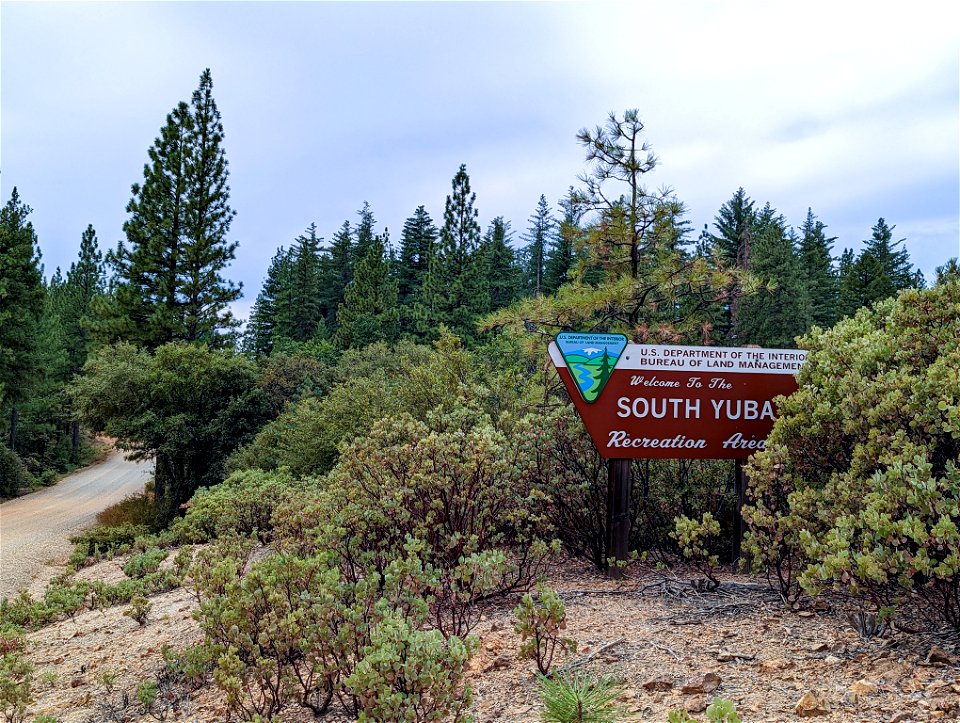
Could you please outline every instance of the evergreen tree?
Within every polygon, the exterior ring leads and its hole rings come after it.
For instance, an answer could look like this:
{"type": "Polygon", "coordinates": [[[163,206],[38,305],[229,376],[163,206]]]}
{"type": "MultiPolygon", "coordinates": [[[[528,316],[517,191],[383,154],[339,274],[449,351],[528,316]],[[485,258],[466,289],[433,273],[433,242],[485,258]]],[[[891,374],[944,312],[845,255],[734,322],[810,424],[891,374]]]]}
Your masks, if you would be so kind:
{"type": "Polygon", "coordinates": [[[398,338],[400,329],[400,316],[397,302],[398,296],[397,280],[391,272],[383,239],[377,235],[368,246],[366,256],[356,265],[354,277],[346,288],[344,301],[339,306],[337,316],[338,327],[334,339],[335,345],[341,349],[366,346],[377,341],[393,342],[398,338]]]}
{"type": "MultiPolygon", "coordinates": [[[[752,233],[751,228],[755,222],[757,214],[754,209],[754,201],[749,198],[741,186],[733,195],[731,199],[722,205],[714,221],[714,225],[717,230],[717,234],[712,236],[716,251],[725,260],[728,265],[738,265],[745,259],[749,259],[749,253],[744,257],[743,241],[752,233]]],[[[740,267],[750,266],[748,261],[740,267]]]]}
{"type": "Polygon", "coordinates": [[[293,325],[292,282],[293,252],[280,247],[271,261],[262,289],[254,303],[245,333],[244,347],[247,352],[256,355],[269,355],[272,351],[277,338],[289,337],[293,325]]]}
{"type": "Polygon", "coordinates": [[[228,340],[222,333],[236,327],[227,305],[240,297],[241,289],[223,278],[221,274],[234,256],[237,245],[226,240],[234,213],[228,203],[227,164],[222,146],[223,129],[212,93],[212,80],[208,69],[204,71],[190,105],[181,101],[171,113],[149,153],[150,162],[144,167],[144,183],[132,185],[132,198],[126,209],[130,215],[124,226],[126,240],[107,256],[118,281],[110,302],[97,306],[96,334],[105,341],[127,339],[150,349],[172,340],[202,341],[210,345],[222,345],[228,340]]]}
{"type": "Polygon", "coordinates": [[[333,330],[336,326],[336,317],[339,306],[343,301],[346,288],[352,279],[353,273],[354,243],[350,223],[346,220],[334,235],[329,253],[324,257],[322,265],[322,306],[326,315],[327,327],[333,330]]]}
{"type": "Polygon", "coordinates": [[[856,256],[852,249],[844,249],[840,258],[838,270],[838,292],[837,313],[839,318],[852,316],[860,306],[864,295],[865,281],[861,281],[854,273],[856,262],[856,256]]]}
{"type": "Polygon", "coordinates": [[[370,248],[374,243],[376,238],[375,231],[375,219],[369,203],[364,201],[362,208],[356,212],[360,219],[354,230],[355,238],[355,244],[353,250],[353,263],[357,264],[365,258],[370,248]]]}
{"type": "Polygon", "coordinates": [[[21,201],[18,192],[14,187],[10,199],[0,212],[0,407],[9,421],[7,444],[13,450],[16,445],[19,405],[27,399],[32,380],[38,368],[38,330],[45,298],[37,239],[32,224],[26,219],[33,210],[21,201]]]}
{"type": "Polygon", "coordinates": [[[545,197],[541,194],[535,211],[529,218],[529,228],[522,238],[526,243],[524,250],[524,256],[526,263],[526,281],[528,289],[535,295],[543,294],[544,278],[546,265],[548,244],[556,226],[556,222],[551,213],[545,197]]]}
{"type": "Polygon", "coordinates": [[[826,237],[824,232],[826,227],[808,208],[808,213],[802,227],[799,251],[800,268],[808,305],[808,316],[810,323],[825,328],[832,326],[837,320],[838,288],[837,276],[834,271],[831,250],[836,237],[826,237]]]}
{"type": "Polygon", "coordinates": [[[895,226],[890,226],[881,217],[872,229],[872,238],[864,242],[865,246],[854,262],[852,252],[846,252],[841,260],[839,277],[840,293],[840,314],[846,316],[852,315],[859,308],[889,297],[906,288],[923,288],[924,282],[922,274],[912,268],[907,250],[900,247],[906,239],[892,242],[892,233],[895,226]]]}
{"type": "Polygon", "coordinates": [[[559,202],[563,215],[548,249],[544,276],[543,289],[544,293],[554,293],[565,283],[571,280],[571,275],[576,257],[576,242],[582,231],[580,224],[581,213],[573,199],[573,188],[567,196],[559,202]]]}
{"type": "Polygon", "coordinates": [[[201,341],[211,345],[220,344],[219,332],[238,326],[227,306],[241,297],[242,289],[222,277],[222,273],[234,258],[238,242],[229,242],[227,236],[235,213],[229,205],[228,165],[222,145],[224,134],[221,117],[212,94],[213,86],[210,70],[206,68],[201,75],[199,88],[193,93],[191,108],[192,132],[188,137],[190,153],[186,164],[188,191],[186,199],[186,233],[179,292],[183,297],[183,313],[186,341],[201,341]]]}
{"type": "Polygon", "coordinates": [[[106,288],[106,273],[95,230],[91,224],[82,234],[78,260],[71,264],[64,282],[59,285],[53,280],[50,286],[51,295],[59,297],[58,316],[63,328],[70,376],[79,373],[90,351],[91,341],[89,327],[91,310],[94,300],[102,295],[106,288]]]}
{"type": "Polygon", "coordinates": [[[478,252],[480,240],[480,228],[475,207],[475,194],[471,192],[469,179],[465,165],[461,165],[452,182],[452,194],[446,197],[443,227],[437,252],[432,258],[424,281],[423,292],[418,309],[418,332],[429,337],[435,336],[440,324],[444,324],[463,338],[472,339],[475,335],[475,323],[479,314],[484,312],[489,296],[484,284],[483,261],[478,252]]]}
{"type": "Polygon", "coordinates": [[[776,212],[768,202],[757,218],[750,259],[750,269],[767,288],[744,299],[736,319],[735,339],[738,344],[754,344],[777,348],[790,348],[794,346],[794,338],[807,329],[806,301],[801,273],[801,265],[795,249],[795,235],[787,227],[784,217],[776,212]]]}
{"type": "Polygon", "coordinates": [[[881,216],[872,228],[872,237],[865,242],[865,246],[857,262],[864,264],[867,268],[861,275],[866,276],[867,270],[871,271],[870,281],[866,286],[862,305],[869,305],[879,300],[887,298],[906,288],[919,288],[923,286],[923,278],[919,271],[914,270],[910,262],[908,252],[902,245],[905,239],[893,242],[892,237],[895,226],[890,227],[881,216]]]}
{"type": "Polygon", "coordinates": [[[283,335],[295,341],[304,342],[323,335],[324,325],[324,317],[322,305],[322,276],[320,246],[321,239],[316,235],[316,225],[312,223],[305,234],[298,236],[292,250],[291,284],[289,290],[290,325],[283,335]]]}
{"type": "Polygon", "coordinates": [[[510,224],[499,215],[491,223],[485,235],[482,247],[482,253],[485,258],[486,266],[487,286],[489,293],[488,311],[493,311],[508,306],[522,295],[523,278],[510,243],[510,224]]]}
{"type": "Polygon", "coordinates": [[[438,231],[429,215],[422,205],[417,207],[413,215],[406,220],[402,230],[397,272],[399,299],[402,304],[410,305],[421,288],[437,243],[438,231]]]}

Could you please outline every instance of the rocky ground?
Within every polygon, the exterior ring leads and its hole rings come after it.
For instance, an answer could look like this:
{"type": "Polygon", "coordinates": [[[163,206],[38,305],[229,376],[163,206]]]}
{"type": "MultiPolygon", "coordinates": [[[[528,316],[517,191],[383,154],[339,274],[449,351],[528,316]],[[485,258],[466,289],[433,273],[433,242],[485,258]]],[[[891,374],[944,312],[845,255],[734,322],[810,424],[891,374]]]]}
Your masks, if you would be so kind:
{"type": "MultiPolygon", "coordinates": [[[[745,722],[793,721],[805,716],[835,722],[960,721],[960,657],[951,636],[913,635],[897,632],[864,640],[851,626],[840,605],[819,603],[816,609],[788,610],[759,580],[729,576],[715,593],[699,592],[680,578],[668,579],[650,571],[632,573],[623,581],[610,581],[578,563],[560,566],[549,580],[566,602],[569,635],[579,643],[579,650],[558,660],[556,665],[613,674],[625,681],[622,700],[640,720],[662,722],[671,710],[688,710],[697,717],[715,696],[732,699],[745,722]]],[[[80,614],[31,634],[30,655],[37,667],[35,701],[30,714],[51,713],[60,722],[155,720],[137,715],[136,688],[141,681],[153,679],[162,662],[161,646],[184,647],[200,639],[191,612],[196,603],[188,590],[178,589],[152,598],[148,621],[143,627],[122,614],[125,606],[80,614]]],[[[476,633],[483,644],[471,663],[469,681],[475,692],[474,714],[479,722],[527,723],[540,719],[534,663],[518,659],[519,637],[513,632],[511,611],[516,599],[488,605],[476,633]]],[[[194,693],[166,716],[167,721],[228,721],[219,691],[210,687],[194,693]]],[[[84,569],[79,576],[114,581],[121,578],[122,559],[84,569]]],[[[284,721],[315,720],[302,712],[290,710],[284,721]]],[[[324,719],[329,722],[351,720],[334,712],[324,719]]]]}

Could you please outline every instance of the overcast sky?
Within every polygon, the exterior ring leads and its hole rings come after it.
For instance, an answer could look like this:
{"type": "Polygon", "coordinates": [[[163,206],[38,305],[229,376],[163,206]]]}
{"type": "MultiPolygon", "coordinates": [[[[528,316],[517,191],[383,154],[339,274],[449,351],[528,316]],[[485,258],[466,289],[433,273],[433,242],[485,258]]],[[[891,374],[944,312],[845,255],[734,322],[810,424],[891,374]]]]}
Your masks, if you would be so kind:
{"type": "Polygon", "coordinates": [[[189,98],[204,67],[210,67],[225,130],[235,219],[230,236],[241,244],[228,275],[244,284],[245,298],[236,311],[245,317],[277,246],[287,245],[313,221],[326,239],[367,200],[396,243],[404,219],[423,203],[439,226],[452,175],[466,162],[484,229],[497,214],[511,221],[517,242],[541,193],[554,205],[585,167],[575,132],[602,122],[608,112],[637,107],[661,166],[647,177],[651,187],[670,186],[687,205],[697,232],[740,185],[760,205],[768,201],[798,228],[809,206],[838,238],[835,253],[860,246],[879,216],[896,225],[895,238],[906,237],[911,258],[930,279],[935,267],[958,253],[960,198],[960,34],[950,3],[776,3],[730,2],[344,3],[310,2],[29,3],[4,1],[0,7],[0,178],[4,203],[14,185],[32,208],[47,275],[75,259],[82,230],[92,222],[104,249],[120,240],[131,184],[140,181],[148,150],[173,105],[189,98]]]}

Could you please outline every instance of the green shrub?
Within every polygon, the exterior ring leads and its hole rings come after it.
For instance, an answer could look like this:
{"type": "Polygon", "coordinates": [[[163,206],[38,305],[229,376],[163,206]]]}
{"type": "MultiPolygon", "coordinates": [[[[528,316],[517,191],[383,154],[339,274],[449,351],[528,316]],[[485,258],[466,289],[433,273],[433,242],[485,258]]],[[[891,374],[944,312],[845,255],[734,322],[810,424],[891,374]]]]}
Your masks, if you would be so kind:
{"type": "Polygon", "coordinates": [[[463,683],[465,666],[476,649],[477,641],[473,639],[464,641],[457,637],[444,638],[439,631],[420,631],[402,616],[390,615],[381,620],[372,632],[363,657],[343,684],[358,702],[360,722],[393,721],[409,721],[419,723],[435,721],[450,721],[454,723],[471,720],[466,713],[472,701],[471,689],[463,683]]]}
{"type": "Polygon", "coordinates": [[[517,608],[513,611],[516,618],[514,629],[521,637],[520,657],[535,660],[541,674],[546,675],[549,671],[557,648],[576,652],[576,643],[572,639],[561,637],[561,631],[566,628],[565,605],[553,590],[539,583],[536,600],[530,593],[526,593],[517,608]]]}
{"type": "Polygon", "coordinates": [[[148,615],[152,605],[146,597],[142,595],[134,595],[130,601],[131,605],[128,609],[124,611],[124,615],[129,617],[142,626],[146,624],[148,615]]]}
{"type": "Polygon", "coordinates": [[[0,498],[15,497],[21,488],[29,486],[31,482],[30,476],[25,466],[16,453],[5,445],[0,445],[0,498]]]}
{"type": "Polygon", "coordinates": [[[155,548],[133,556],[132,556],[123,567],[124,574],[131,578],[144,578],[149,574],[158,571],[161,564],[166,558],[168,554],[166,550],[155,548]]]}
{"type": "Polygon", "coordinates": [[[688,561],[706,578],[708,590],[715,590],[720,584],[716,571],[719,561],[718,555],[712,552],[718,545],[721,528],[718,521],[714,519],[711,513],[705,512],[699,520],[694,520],[682,515],[675,519],[675,528],[670,536],[677,541],[682,555],[688,561]]]}
{"type": "Polygon", "coordinates": [[[71,538],[71,542],[76,546],[70,560],[71,564],[75,567],[90,563],[110,552],[114,554],[122,554],[128,550],[136,538],[149,532],[148,528],[144,525],[125,524],[117,527],[99,526],[79,534],[71,538]]]}
{"type": "Polygon", "coordinates": [[[830,586],[865,600],[875,611],[888,609],[909,598],[928,618],[960,628],[960,400],[960,282],[951,282],[923,291],[912,290],[857,313],[827,332],[815,329],[799,342],[811,352],[798,378],[800,390],[780,403],[780,414],[764,452],[755,455],[749,469],[751,503],[744,513],[751,527],[746,547],[758,563],[775,569],[782,582],[797,579],[812,593],[830,586]]]}
{"type": "Polygon", "coordinates": [[[270,472],[254,469],[233,473],[223,482],[213,487],[198,490],[189,502],[186,515],[172,524],[171,531],[174,538],[181,543],[205,542],[228,533],[244,536],[255,534],[265,543],[271,538],[272,524],[271,520],[275,507],[288,500],[302,500],[306,492],[312,485],[309,481],[296,480],[285,470],[270,472]]]}
{"type": "Polygon", "coordinates": [[[21,631],[15,627],[3,622],[0,626],[0,711],[4,716],[7,723],[21,723],[26,720],[26,708],[32,701],[32,694],[31,690],[34,667],[25,654],[26,641],[21,631]]]}
{"type": "MultiPolygon", "coordinates": [[[[374,645],[374,634],[385,620],[408,619],[411,629],[419,629],[427,619],[428,609],[424,597],[431,580],[418,559],[411,557],[392,561],[381,574],[370,568],[350,579],[341,573],[336,556],[326,552],[304,557],[280,551],[250,565],[247,574],[242,574],[252,549],[251,542],[237,538],[224,540],[199,552],[191,570],[200,603],[196,616],[205,635],[205,656],[216,661],[212,678],[225,692],[231,709],[249,718],[259,715],[269,719],[291,701],[307,707],[320,716],[336,694],[360,711],[361,701],[346,688],[344,682],[374,645]]],[[[459,675],[455,668],[448,675],[459,675]]]]}
{"type": "MultiPolygon", "coordinates": [[[[709,723],[741,723],[741,719],[738,715],[734,705],[731,701],[722,699],[717,699],[707,707],[705,712],[709,723]]],[[[692,718],[684,711],[674,711],[669,714],[668,719],[668,723],[697,723],[696,719],[692,718]]]]}
{"type": "Polygon", "coordinates": [[[125,525],[130,525],[154,529],[158,524],[160,515],[154,503],[152,496],[145,493],[141,493],[128,496],[119,502],[98,513],[96,518],[98,525],[106,527],[121,527],[125,525]]]}
{"type": "Polygon", "coordinates": [[[622,683],[613,677],[596,675],[590,672],[581,671],[551,677],[539,676],[541,702],[543,707],[540,719],[546,723],[621,723],[637,719],[628,709],[616,702],[622,691],[622,683]]]}

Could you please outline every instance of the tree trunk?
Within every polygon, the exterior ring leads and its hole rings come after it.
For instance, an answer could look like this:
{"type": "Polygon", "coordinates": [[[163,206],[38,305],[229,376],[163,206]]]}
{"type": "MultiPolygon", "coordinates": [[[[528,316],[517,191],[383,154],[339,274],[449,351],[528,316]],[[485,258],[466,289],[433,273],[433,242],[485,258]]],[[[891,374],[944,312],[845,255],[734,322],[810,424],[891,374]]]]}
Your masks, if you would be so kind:
{"type": "Polygon", "coordinates": [[[72,420],[70,424],[71,452],[70,459],[72,464],[77,464],[79,461],[80,453],[80,423],[76,420],[72,420]]]}
{"type": "Polygon", "coordinates": [[[12,406],[10,414],[10,425],[8,442],[8,446],[10,449],[15,451],[16,447],[16,440],[19,415],[18,407],[12,406]]]}

